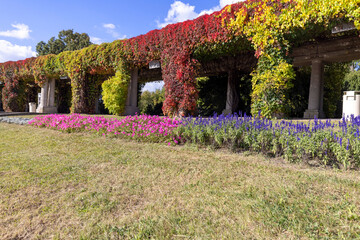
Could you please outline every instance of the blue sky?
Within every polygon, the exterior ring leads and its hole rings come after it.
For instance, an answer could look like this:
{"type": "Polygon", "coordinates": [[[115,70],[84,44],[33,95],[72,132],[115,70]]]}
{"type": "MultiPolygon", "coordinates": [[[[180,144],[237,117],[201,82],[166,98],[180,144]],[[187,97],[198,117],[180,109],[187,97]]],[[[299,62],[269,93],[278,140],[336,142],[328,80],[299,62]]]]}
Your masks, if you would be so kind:
{"type": "Polygon", "coordinates": [[[62,30],[71,29],[80,33],[86,33],[90,36],[93,43],[111,42],[117,39],[128,38],[147,33],[148,31],[161,28],[167,24],[172,23],[179,22],[195,18],[201,14],[210,13],[238,0],[132,0],[104,0],[100,1],[90,0],[85,1],[81,0],[63,0],[59,1],[31,0],[1,0],[0,29],[0,63],[12,60],[18,60],[33,56],[36,56],[35,49],[38,42],[43,41],[47,42],[53,36],[57,37],[58,32],[62,30]]]}

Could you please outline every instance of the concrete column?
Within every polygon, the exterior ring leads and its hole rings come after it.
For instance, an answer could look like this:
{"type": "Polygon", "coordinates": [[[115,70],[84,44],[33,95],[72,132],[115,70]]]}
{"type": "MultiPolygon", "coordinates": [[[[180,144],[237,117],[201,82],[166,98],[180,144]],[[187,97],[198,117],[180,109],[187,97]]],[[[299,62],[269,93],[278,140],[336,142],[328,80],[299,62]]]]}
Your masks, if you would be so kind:
{"type": "Polygon", "coordinates": [[[126,104],[125,114],[128,115],[135,115],[135,113],[139,113],[139,110],[137,105],[137,101],[138,83],[138,70],[136,67],[132,72],[128,90],[128,96],[126,104]]]}
{"type": "Polygon", "coordinates": [[[226,114],[231,114],[236,111],[237,106],[238,108],[239,99],[238,94],[236,90],[236,75],[234,71],[230,71],[228,72],[228,76],[227,93],[226,106],[225,111],[224,109],[223,114],[228,115],[226,114]]]}
{"type": "Polygon", "coordinates": [[[55,106],[55,79],[51,79],[50,81],[48,80],[46,80],[43,84],[41,88],[41,101],[36,111],[38,113],[55,113],[57,112],[57,108],[55,106]]]}
{"type": "Polygon", "coordinates": [[[55,79],[51,79],[49,82],[48,100],[48,107],[55,107],[55,79]]]}
{"type": "Polygon", "coordinates": [[[138,70],[137,68],[132,72],[131,79],[131,106],[133,107],[137,107],[137,100],[138,84],[138,70]]]}
{"type": "Polygon", "coordinates": [[[130,80],[130,82],[128,86],[128,90],[126,103],[126,107],[125,111],[127,111],[127,110],[131,105],[131,81],[133,80],[130,80]]]}
{"type": "Polygon", "coordinates": [[[325,117],[323,111],[323,91],[324,85],[323,83],[324,65],[321,59],[313,59],[312,63],[311,82],[310,83],[309,95],[308,108],[304,114],[304,118],[310,119],[315,117],[320,118],[321,118],[325,117]]]}
{"type": "Polygon", "coordinates": [[[44,106],[45,108],[47,104],[48,90],[48,80],[46,80],[41,87],[41,97],[40,102],[37,108],[36,112],[39,113],[43,113],[44,106]]]}

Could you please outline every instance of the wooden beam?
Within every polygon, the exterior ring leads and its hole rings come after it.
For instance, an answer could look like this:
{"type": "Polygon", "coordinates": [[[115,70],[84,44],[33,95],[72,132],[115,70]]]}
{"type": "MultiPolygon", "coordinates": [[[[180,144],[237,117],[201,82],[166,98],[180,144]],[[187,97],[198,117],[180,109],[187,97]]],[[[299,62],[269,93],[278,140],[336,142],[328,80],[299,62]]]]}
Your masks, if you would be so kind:
{"type": "Polygon", "coordinates": [[[315,43],[308,44],[294,49],[293,50],[290,56],[294,58],[293,64],[295,67],[302,66],[311,65],[312,59],[316,58],[320,58],[326,63],[345,62],[360,59],[360,37],[348,36],[342,38],[326,40],[315,43]]]}
{"type": "MultiPolygon", "coordinates": [[[[214,76],[224,73],[228,73],[230,71],[237,71],[251,73],[256,66],[257,62],[253,52],[249,52],[244,54],[236,56],[226,56],[211,60],[207,61],[200,62],[200,64],[197,77],[214,76]]],[[[140,68],[139,75],[139,82],[143,83],[162,80],[162,73],[161,69],[149,69],[148,67],[140,68]]]]}

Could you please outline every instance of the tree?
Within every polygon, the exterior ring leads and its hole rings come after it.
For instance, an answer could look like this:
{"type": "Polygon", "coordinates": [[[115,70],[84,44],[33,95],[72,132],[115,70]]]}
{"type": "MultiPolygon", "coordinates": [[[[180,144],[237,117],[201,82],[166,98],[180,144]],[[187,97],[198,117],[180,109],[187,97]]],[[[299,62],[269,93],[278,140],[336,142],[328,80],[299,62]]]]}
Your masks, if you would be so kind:
{"type": "Polygon", "coordinates": [[[352,72],[359,71],[360,69],[360,60],[355,60],[357,61],[352,61],[350,64],[350,72],[352,72]]]}
{"type": "Polygon", "coordinates": [[[144,91],[141,95],[139,103],[139,108],[141,113],[145,114],[154,115],[163,115],[162,106],[163,106],[163,102],[165,98],[165,90],[164,88],[160,89],[162,90],[158,89],[154,92],[144,91]]]}
{"type": "Polygon", "coordinates": [[[72,29],[68,30],[64,30],[60,31],[58,35],[58,39],[54,37],[50,38],[46,44],[44,41],[39,42],[36,46],[36,51],[38,56],[40,56],[50,54],[58,54],[64,51],[70,51],[79,50],[83,48],[87,47],[92,44],[90,41],[90,37],[85,33],[81,33],[81,34],[76,32],[74,33],[72,29]]]}
{"type": "Polygon", "coordinates": [[[345,91],[359,91],[360,89],[360,61],[353,61],[350,66],[350,72],[349,72],[345,75],[343,89],[345,91]]]}
{"type": "Polygon", "coordinates": [[[223,110],[224,110],[226,106],[227,84],[227,75],[218,75],[220,76],[202,77],[197,78],[197,86],[199,93],[199,97],[197,101],[198,114],[202,116],[210,116],[214,114],[214,113],[221,114],[223,110]]]}
{"type": "Polygon", "coordinates": [[[350,68],[349,63],[333,63],[333,64],[325,66],[324,77],[324,90],[323,109],[326,117],[330,118],[341,117],[342,113],[341,112],[342,88],[346,74],[348,73],[350,68]]]}
{"type": "MultiPolygon", "coordinates": [[[[225,110],[226,106],[228,79],[228,74],[222,74],[222,75],[206,77],[201,77],[197,78],[197,88],[199,92],[199,97],[197,102],[198,114],[201,116],[211,116],[215,113],[220,114],[225,110]]],[[[240,112],[250,114],[250,108],[251,100],[250,96],[251,92],[251,79],[249,75],[245,75],[240,72],[236,72],[235,79],[236,79],[234,89],[237,94],[238,102],[235,112],[242,111],[240,112]]]]}

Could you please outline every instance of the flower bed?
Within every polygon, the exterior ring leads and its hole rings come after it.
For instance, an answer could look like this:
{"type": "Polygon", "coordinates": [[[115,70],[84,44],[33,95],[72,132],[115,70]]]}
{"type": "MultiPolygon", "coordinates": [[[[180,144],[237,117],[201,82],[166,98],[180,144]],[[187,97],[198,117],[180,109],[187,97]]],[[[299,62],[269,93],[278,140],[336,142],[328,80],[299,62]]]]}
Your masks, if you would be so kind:
{"type": "Polygon", "coordinates": [[[180,122],[176,120],[166,117],[150,116],[146,115],[136,116],[128,116],[122,119],[98,117],[92,116],[83,116],[79,114],[61,115],[54,114],[34,118],[34,119],[28,123],[33,126],[50,128],[51,129],[60,130],[66,132],[91,132],[100,134],[104,136],[117,136],[140,141],[159,142],[166,142],[171,144],[175,141],[173,133],[173,129],[177,127],[180,122]]]}
{"type": "Polygon", "coordinates": [[[310,160],[316,160],[321,164],[341,168],[359,168],[360,164],[360,117],[336,121],[315,119],[310,121],[301,122],[287,121],[273,121],[262,118],[236,114],[226,116],[222,115],[209,118],[194,117],[184,118],[180,121],[165,117],[143,115],[137,116],[129,116],[122,119],[87,116],[77,114],[71,115],[49,115],[34,118],[29,124],[33,126],[42,127],[69,132],[91,132],[106,136],[112,136],[147,142],[161,142],[170,145],[188,142],[204,146],[212,146],[216,148],[228,148],[236,152],[245,151],[259,152],[271,156],[282,156],[287,160],[293,162],[306,162],[310,160]]]}
{"type": "Polygon", "coordinates": [[[360,164],[360,143],[359,139],[360,135],[359,129],[360,123],[360,118],[352,118],[347,121],[343,119],[340,121],[335,121],[327,120],[323,121],[316,119],[304,122],[283,121],[274,121],[235,114],[226,116],[221,115],[210,118],[187,118],[183,119],[182,123],[175,131],[177,135],[181,135],[184,141],[190,142],[203,145],[210,145],[216,147],[226,147],[236,151],[248,151],[259,152],[273,156],[283,156],[289,161],[296,162],[314,160],[318,160],[320,164],[346,168],[358,168],[360,164]]]}

